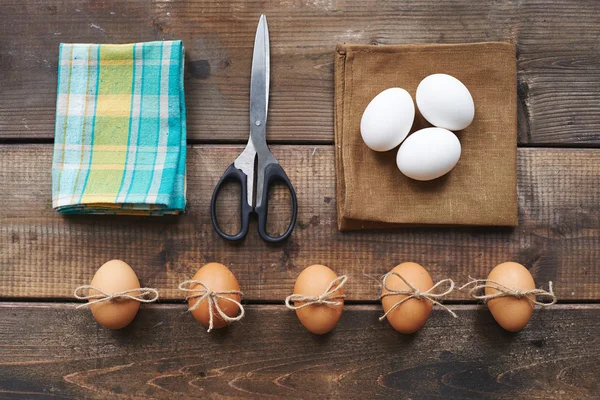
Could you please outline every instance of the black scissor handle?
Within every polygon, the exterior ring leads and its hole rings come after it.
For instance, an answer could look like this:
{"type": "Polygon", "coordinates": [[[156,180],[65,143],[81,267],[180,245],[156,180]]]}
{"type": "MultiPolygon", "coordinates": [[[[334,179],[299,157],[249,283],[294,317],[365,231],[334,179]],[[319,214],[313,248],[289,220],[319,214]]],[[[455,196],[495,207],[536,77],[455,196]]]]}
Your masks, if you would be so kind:
{"type": "Polygon", "coordinates": [[[258,228],[259,234],[265,241],[273,243],[281,242],[291,235],[295,225],[297,216],[297,200],[295,191],[289,179],[280,165],[276,163],[272,163],[265,167],[264,176],[264,182],[261,205],[254,209],[258,216],[258,228]],[[277,181],[283,182],[289,190],[292,201],[292,215],[290,223],[286,231],[282,236],[276,237],[269,236],[266,231],[268,208],[268,195],[270,186],[277,181]]]}
{"type": "Polygon", "coordinates": [[[250,214],[252,213],[252,207],[248,204],[247,197],[247,175],[237,168],[232,163],[226,170],[214,189],[211,201],[211,217],[213,226],[217,233],[223,238],[232,241],[236,241],[245,237],[248,232],[250,214]],[[240,183],[241,187],[241,205],[240,209],[241,217],[241,229],[237,234],[229,235],[221,230],[218,224],[216,213],[216,204],[218,196],[223,184],[231,181],[236,181],[240,183]]]}

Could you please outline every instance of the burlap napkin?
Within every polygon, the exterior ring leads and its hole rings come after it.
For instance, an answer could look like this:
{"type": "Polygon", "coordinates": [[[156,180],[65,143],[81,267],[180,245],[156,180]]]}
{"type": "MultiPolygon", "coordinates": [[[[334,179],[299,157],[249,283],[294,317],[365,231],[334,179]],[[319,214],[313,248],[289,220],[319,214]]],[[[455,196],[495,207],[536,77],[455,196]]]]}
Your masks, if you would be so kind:
{"type": "MultiPolygon", "coordinates": [[[[518,221],[516,182],[517,111],[516,104],[516,57],[515,46],[509,43],[475,43],[452,45],[398,45],[394,46],[338,45],[335,58],[335,131],[338,226],[340,230],[385,228],[402,226],[483,225],[516,226],[518,221]],[[458,78],[469,88],[475,103],[475,119],[469,127],[457,133],[462,146],[462,154],[457,166],[448,174],[430,182],[418,182],[405,177],[397,168],[395,161],[397,150],[381,153],[370,150],[363,142],[360,133],[360,122],[363,111],[373,97],[385,89],[392,87],[404,87],[414,98],[417,85],[423,78],[434,73],[446,73],[458,78]]],[[[430,126],[418,112],[411,132],[430,126]]]]}

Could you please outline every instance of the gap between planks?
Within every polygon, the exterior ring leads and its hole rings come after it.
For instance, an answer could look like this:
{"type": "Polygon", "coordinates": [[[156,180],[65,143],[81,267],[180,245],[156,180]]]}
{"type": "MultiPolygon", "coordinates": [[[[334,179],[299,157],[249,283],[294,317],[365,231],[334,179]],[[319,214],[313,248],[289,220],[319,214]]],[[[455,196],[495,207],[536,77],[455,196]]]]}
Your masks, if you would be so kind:
{"type": "MultiPolygon", "coordinates": [[[[518,148],[547,149],[586,149],[595,150],[600,148],[600,142],[596,143],[527,143],[518,143],[518,148]]],[[[268,145],[289,146],[312,146],[335,146],[334,140],[325,139],[321,140],[289,140],[275,139],[273,140],[268,140],[268,145]]],[[[4,138],[0,137],[0,145],[25,145],[54,144],[54,138],[29,138],[25,139],[15,138],[4,138]]],[[[232,140],[220,139],[188,139],[187,146],[206,145],[245,145],[248,140],[230,139],[232,140]]]]}

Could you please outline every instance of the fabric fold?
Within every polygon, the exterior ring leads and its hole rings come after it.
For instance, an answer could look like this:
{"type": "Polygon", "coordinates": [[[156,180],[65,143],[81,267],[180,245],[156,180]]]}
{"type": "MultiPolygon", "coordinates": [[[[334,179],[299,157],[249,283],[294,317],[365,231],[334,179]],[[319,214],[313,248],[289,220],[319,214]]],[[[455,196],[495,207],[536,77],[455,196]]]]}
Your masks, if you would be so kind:
{"type": "Polygon", "coordinates": [[[184,211],[186,202],[186,113],[183,83],[184,63],[184,49],[181,41],[163,41],[119,45],[107,44],[60,44],[55,139],[52,170],[53,194],[53,209],[66,214],[117,214],[150,215],[177,214],[184,211]]]}

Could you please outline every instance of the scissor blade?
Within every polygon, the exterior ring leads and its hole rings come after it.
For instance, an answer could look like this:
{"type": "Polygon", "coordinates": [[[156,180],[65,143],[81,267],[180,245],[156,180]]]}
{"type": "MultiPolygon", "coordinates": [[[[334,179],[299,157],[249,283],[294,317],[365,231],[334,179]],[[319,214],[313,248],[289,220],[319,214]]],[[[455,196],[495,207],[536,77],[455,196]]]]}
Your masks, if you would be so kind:
{"type": "Polygon", "coordinates": [[[269,37],[266,15],[261,15],[256,33],[253,53],[251,77],[250,100],[250,134],[255,145],[260,146],[260,142],[264,142],[266,146],[266,131],[265,129],[267,117],[269,90],[270,64],[269,37]]]}

